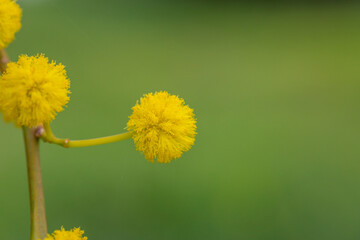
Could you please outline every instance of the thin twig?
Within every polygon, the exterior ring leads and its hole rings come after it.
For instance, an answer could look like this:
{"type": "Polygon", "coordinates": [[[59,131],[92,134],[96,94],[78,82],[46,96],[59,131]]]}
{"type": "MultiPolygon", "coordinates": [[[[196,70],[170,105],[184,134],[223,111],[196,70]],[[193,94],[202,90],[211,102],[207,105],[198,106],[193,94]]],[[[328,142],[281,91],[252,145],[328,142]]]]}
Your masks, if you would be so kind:
{"type": "Polygon", "coordinates": [[[36,132],[37,136],[43,140],[44,142],[56,144],[66,148],[72,148],[85,147],[99,145],[116,142],[129,139],[133,136],[133,132],[127,132],[115,135],[97,138],[82,140],[71,140],[67,138],[66,139],[58,138],[54,135],[52,131],[49,123],[45,123],[43,127],[41,126],[38,127],[36,132]]]}
{"type": "Polygon", "coordinates": [[[5,50],[6,49],[1,49],[0,52],[0,71],[2,74],[5,70],[7,65],[10,61],[10,60],[5,50]]]}

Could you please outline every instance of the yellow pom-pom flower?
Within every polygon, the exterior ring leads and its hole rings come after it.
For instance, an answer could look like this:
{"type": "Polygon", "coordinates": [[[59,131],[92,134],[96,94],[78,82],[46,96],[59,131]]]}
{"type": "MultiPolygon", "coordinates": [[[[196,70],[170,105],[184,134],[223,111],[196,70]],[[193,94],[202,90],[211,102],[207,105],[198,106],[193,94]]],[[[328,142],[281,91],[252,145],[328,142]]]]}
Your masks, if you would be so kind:
{"type": "Polygon", "coordinates": [[[66,231],[62,226],[61,230],[56,230],[51,234],[53,235],[49,235],[43,240],[87,240],[87,237],[83,237],[84,231],[80,230],[80,228],[75,228],[69,231],[66,231]]]}
{"type": "Polygon", "coordinates": [[[177,97],[166,92],[158,92],[154,94],[151,93],[146,95],[132,108],[133,112],[129,119],[127,126],[128,130],[133,131],[133,139],[138,150],[144,152],[145,158],[152,162],[156,159],[158,162],[165,163],[169,162],[173,159],[179,158],[183,152],[188,151],[192,146],[194,144],[196,132],[196,121],[194,117],[193,109],[189,108],[185,103],[183,99],[177,97]]]}
{"type": "Polygon", "coordinates": [[[39,124],[48,122],[54,119],[57,113],[63,110],[63,107],[69,102],[69,90],[70,82],[67,76],[63,64],[57,64],[53,61],[51,62],[43,55],[31,56],[21,55],[17,63],[9,63],[5,72],[0,79],[0,110],[3,112],[5,121],[13,121],[18,126],[34,127],[39,124]]]}
{"type": "Polygon", "coordinates": [[[16,32],[20,30],[21,26],[21,21],[22,11],[18,4],[15,1],[11,0],[0,0],[0,49],[7,47],[7,45],[13,41],[16,32]]]}

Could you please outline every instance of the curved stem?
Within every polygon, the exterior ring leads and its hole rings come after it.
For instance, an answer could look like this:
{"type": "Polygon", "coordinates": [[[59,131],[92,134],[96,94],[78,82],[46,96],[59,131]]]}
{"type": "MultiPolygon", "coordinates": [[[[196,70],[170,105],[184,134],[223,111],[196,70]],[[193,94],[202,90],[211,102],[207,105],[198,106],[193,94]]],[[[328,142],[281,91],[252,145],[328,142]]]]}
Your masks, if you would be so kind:
{"type": "Polygon", "coordinates": [[[36,128],[27,128],[23,128],[26,153],[27,165],[28,178],[30,201],[31,227],[31,240],[44,239],[47,235],[47,227],[45,205],[43,189],[41,173],[40,161],[39,152],[39,141],[35,134],[36,128]]]}
{"type": "Polygon", "coordinates": [[[99,145],[115,142],[124,140],[129,139],[131,138],[133,133],[132,132],[128,132],[120,134],[109,136],[103,137],[84,140],[74,140],[57,138],[52,132],[51,128],[49,123],[45,123],[47,124],[44,124],[44,130],[46,131],[39,134],[44,141],[50,143],[56,144],[64,147],[69,148],[83,147],[99,145]]]}

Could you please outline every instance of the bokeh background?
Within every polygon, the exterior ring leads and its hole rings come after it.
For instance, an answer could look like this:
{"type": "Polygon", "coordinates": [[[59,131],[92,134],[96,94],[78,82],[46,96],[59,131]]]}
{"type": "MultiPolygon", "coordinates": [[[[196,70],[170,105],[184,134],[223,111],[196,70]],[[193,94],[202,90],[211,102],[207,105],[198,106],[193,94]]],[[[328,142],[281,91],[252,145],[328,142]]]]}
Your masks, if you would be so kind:
{"type": "MultiPolygon", "coordinates": [[[[165,165],[147,162],[131,141],[80,149],[64,149],[47,143],[41,146],[43,176],[49,227],[50,232],[63,226],[69,228],[81,226],[90,240],[146,239],[167,240],[199,239],[294,240],[345,240],[360,239],[360,94],[360,5],[350,1],[343,2],[259,1],[252,2],[216,1],[104,0],[100,1],[70,0],[18,0],[24,12],[22,29],[7,50],[13,61],[21,54],[45,53],[48,57],[64,64],[71,80],[71,100],[66,110],[59,115],[52,125],[55,133],[60,137],[78,139],[108,135],[123,132],[132,107],[144,93],[165,90],[182,97],[195,111],[198,121],[198,134],[195,146],[180,159],[165,165]]],[[[23,240],[29,238],[29,208],[26,169],[21,131],[12,125],[0,122],[0,240],[23,240]]]]}

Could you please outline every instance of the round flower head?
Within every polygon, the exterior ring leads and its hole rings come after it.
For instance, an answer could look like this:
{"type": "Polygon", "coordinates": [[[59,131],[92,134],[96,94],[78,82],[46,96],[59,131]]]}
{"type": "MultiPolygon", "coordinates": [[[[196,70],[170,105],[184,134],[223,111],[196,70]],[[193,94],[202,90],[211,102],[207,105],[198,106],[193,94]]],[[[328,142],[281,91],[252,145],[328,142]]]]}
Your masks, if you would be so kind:
{"type": "Polygon", "coordinates": [[[181,156],[183,152],[188,151],[192,146],[194,144],[196,132],[196,119],[195,121],[193,110],[186,105],[185,106],[184,100],[166,92],[160,92],[153,94],[151,93],[146,95],[132,108],[133,112],[129,119],[127,126],[128,129],[133,132],[133,139],[138,150],[144,152],[145,158],[153,162],[155,158],[159,162],[166,163],[181,156]]]}
{"type": "Polygon", "coordinates": [[[84,231],[80,230],[80,228],[75,228],[69,231],[66,231],[62,226],[61,230],[55,230],[52,235],[48,235],[44,240],[87,240],[87,237],[83,237],[84,231]]]}
{"type": "Polygon", "coordinates": [[[41,123],[46,123],[54,119],[57,113],[63,110],[63,107],[68,103],[69,99],[68,95],[70,83],[62,64],[57,65],[53,60],[50,64],[48,59],[42,55],[28,57],[25,55],[21,55],[17,63],[9,63],[5,72],[0,79],[0,110],[3,112],[5,121],[14,121],[17,126],[33,127],[41,123]]]}
{"type": "Polygon", "coordinates": [[[20,30],[21,26],[21,21],[20,23],[22,12],[22,11],[18,4],[15,1],[11,0],[0,0],[0,49],[7,47],[8,44],[11,43],[14,38],[15,33],[20,30]]]}

